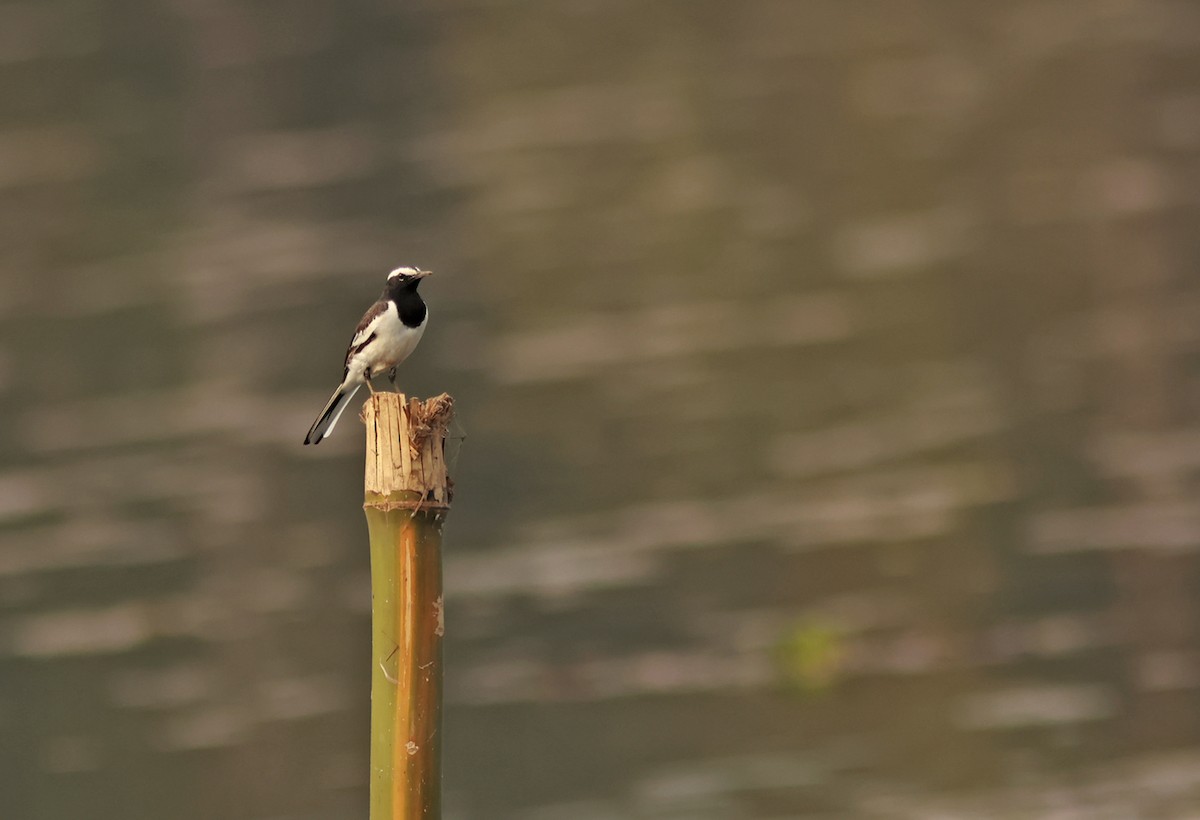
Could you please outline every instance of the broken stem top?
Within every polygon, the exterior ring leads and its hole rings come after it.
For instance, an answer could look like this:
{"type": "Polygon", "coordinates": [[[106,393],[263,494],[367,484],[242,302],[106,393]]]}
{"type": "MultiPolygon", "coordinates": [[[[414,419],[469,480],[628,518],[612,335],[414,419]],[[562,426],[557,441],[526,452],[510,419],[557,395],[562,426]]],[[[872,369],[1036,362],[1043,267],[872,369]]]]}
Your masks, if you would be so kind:
{"type": "Polygon", "coordinates": [[[453,483],[447,471],[445,445],[453,415],[453,398],[445,393],[427,400],[411,399],[400,393],[379,392],[370,396],[363,408],[362,417],[366,426],[365,493],[364,506],[382,509],[443,510],[449,508],[453,494],[453,483]]]}

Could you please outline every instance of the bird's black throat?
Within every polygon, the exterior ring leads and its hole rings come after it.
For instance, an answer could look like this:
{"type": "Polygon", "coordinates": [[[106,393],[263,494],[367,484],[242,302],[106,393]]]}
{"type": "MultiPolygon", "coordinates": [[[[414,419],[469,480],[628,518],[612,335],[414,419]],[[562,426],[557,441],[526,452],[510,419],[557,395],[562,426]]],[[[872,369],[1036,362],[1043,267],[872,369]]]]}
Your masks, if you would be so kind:
{"type": "Polygon", "coordinates": [[[416,282],[409,285],[397,288],[388,288],[384,297],[395,303],[400,320],[406,327],[415,328],[421,325],[426,318],[427,310],[425,303],[416,290],[416,282]]]}

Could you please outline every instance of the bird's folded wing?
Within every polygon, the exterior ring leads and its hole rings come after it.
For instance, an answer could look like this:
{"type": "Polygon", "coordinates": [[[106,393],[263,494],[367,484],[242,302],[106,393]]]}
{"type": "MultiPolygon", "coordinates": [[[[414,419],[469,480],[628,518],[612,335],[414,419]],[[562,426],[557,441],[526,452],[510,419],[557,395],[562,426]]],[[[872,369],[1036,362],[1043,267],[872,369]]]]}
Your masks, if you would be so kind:
{"type": "Polygon", "coordinates": [[[348,347],[346,358],[346,365],[348,366],[351,358],[363,349],[376,335],[376,327],[385,314],[389,303],[383,299],[373,304],[363,316],[348,347]]]}

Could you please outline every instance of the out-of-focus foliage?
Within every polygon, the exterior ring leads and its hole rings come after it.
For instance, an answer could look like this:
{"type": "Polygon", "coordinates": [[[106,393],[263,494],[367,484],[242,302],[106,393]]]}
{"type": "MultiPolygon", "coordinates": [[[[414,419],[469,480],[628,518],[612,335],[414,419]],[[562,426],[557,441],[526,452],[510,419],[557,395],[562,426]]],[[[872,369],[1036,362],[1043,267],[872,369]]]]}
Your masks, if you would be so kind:
{"type": "Polygon", "coordinates": [[[782,637],[779,648],[779,661],[784,678],[802,692],[813,693],[825,691],[835,684],[844,655],[840,633],[835,627],[817,622],[801,621],[782,637]]]}

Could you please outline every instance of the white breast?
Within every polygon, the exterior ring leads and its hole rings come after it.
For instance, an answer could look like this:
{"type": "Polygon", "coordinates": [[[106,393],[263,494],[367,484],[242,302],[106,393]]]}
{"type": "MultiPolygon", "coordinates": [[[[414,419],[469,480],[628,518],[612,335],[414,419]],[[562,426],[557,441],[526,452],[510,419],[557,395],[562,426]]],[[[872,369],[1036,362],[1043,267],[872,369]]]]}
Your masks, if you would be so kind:
{"type": "Polygon", "coordinates": [[[421,338],[428,322],[428,308],[424,321],[417,328],[408,328],[399,319],[395,304],[391,303],[388,307],[387,320],[382,323],[378,331],[377,341],[380,342],[379,366],[390,367],[400,364],[413,352],[421,338]]]}
{"type": "Polygon", "coordinates": [[[428,321],[428,308],[424,322],[416,328],[407,327],[400,321],[395,303],[389,303],[386,309],[366,328],[359,335],[358,343],[374,335],[373,339],[357,354],[353,356],[349,364],[349,377],[353,380],[360,381],[364,372],[368,367],[374,375],[382,375],[387,370],[400,364],[413,352],[423,334],[428,321]]]}

